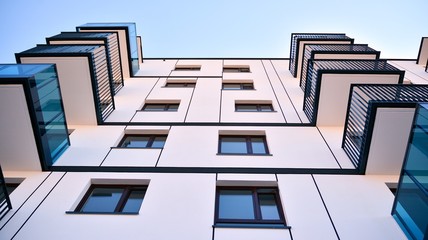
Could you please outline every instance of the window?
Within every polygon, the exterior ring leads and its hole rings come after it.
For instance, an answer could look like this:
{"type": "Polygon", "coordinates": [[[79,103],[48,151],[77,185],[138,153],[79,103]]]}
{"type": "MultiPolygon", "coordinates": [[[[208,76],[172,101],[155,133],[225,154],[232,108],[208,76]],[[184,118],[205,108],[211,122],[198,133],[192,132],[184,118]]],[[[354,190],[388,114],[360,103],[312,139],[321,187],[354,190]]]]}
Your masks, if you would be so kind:
{"type": "Polygon", "coordinates": [[[200,71],[201,67],[200,65],[176,65],[174,71],[200,71]]]}
{"type": "Polygon", "coordinates": [[[218,152],[221,154],[239,154],[260,155],[265,155],[269,154],[265,136],[232,136],[224,135],[219,137],[219,147],[218,152]]]}
{"type": "Polygon", "coordinates": [[[237,72],[235,73],[242,72],[250,72],[250,70],[249,66],[224,66],[223,68],[223,72],[232,72],[230,73],[237,72]]]}
{"type": "Polygon", "coordinates": [[[192,82],[173,82],[169,83],[169,82],[164,86],[167,87],[187,87],[191,88],[195,87],[196,83],[192,82]]]}
{"type": "Polygon", "coordinates": [[[88,213],[138,213],[142,202],[144,198],[147,188],[146,186],[132,185],[91,185],[91,186],[75,210],[75,212],[88,213]]]}
{"type": "Polygon", "coordinates": [[[216,195],[216,224],[276,224],[285,225],[285,221],[277,188],[270,188],[222,187],[218,187],[216,195]]]}
{"type": "Polygon", "coordinates": [[[253,83],[223,83],[222,88],[224,90],[253,90],[254,88],[254,87],[253,83]]]}
{"type": "Polygon", "coordinates": [[[238,112],[273,112],[274,110],[272,104],[235,104],[235,111],[238,112]]]}
{"type": "Polygon", "coordinates": [[[125,135],[121,142],[120,142],[118,147],[125,148],[163,148],[167,137],[167,135],[125,135]]]}
{"type": "Polygon", "coordinates": [[[166,104],[145,104],[142,110],[143,111],[177,111],[179,106],[179,104],[177,103],[170,103],[166,104]]]}

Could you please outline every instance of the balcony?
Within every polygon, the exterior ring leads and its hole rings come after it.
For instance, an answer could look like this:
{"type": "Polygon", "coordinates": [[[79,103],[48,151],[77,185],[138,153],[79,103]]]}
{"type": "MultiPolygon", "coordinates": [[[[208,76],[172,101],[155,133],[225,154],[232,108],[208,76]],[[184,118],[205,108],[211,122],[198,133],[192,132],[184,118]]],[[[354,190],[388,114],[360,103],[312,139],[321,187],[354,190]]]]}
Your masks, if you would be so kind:
{"type": "Polygon", "coordinates": [[[379,59],[381,53],[371,48],[366,44],[310,44],[306,44],[304,50],[301,73],[296,77],[300,79],[300,86],[304,92],[305,90],[307,73],[308,63],[309,60],[322,59],[347,60],[365,59],[366,60],[375,59],[379,59]]]}
{"type": "Polygon", "coordinates": [[[357,84],[352,87],[348,108],[342,145],[343,149],[359,172],[369,174],[385,174],[398,175],[401,169],[415,109],[418,102],[428,101],[428,85],[371,85],[357,84]]]}
{"type": "Polygon", "coordinates": [[[355,39],[348,38],[345,34],[341,33],[291,33],[290,52],[289,69],[293,77],[297,77],[297,74],[300,73],[303,56],[304,46],[306,44],[323,44],[327,43],[332,44],[353,44],[355,39]]]}
{"type": "Polygon", "coordinates": [[[114,93],[111,87],[111,76],[109,75],[105,46],[101,45],[39,45],[36,47],[16,54],[17,63],[51,63],[56,64],[59,77],[66,116],[69,124],[76,125],[94,125],[102,123],[113,111],[115,107],[113,97],[114,93]]]}
{"type": "Polygon", "coordinates": [[[0,65],[0,110],[2,113],[0,117],[0,151],[2,154],[1,164],[5,170],[11,170],[15,171],[24,170],[37,170],[49,168],[70,145],[67,127],[57,74],[55,66],[51,64],[31,64],[21,65],[11,64],[9,65],[0,65]]]}
{"type": "Polygon", "coordinates": [[[117,33],[90,32],[62,32],[62,33],[45,39],[48,45],[60,45],[79,44],[77,45],[97,44],[104,45],[106,49],[107,59],[107,65],[108,65],[110,74],[112,78],[111,86],[115,95],[123,86],[124,84],[122,69],[122,66],[120,60],[119,43],[117,33]]]}
{"type": "Polygon", "coordinates": [[[410,135],[410,139],[408,143],[406,154],[393,208],[392,214],[400,226],[410,239],[427,239],[428,235],[428,159],[428,104],[424,103],[419,105],[416,111],[415,117],[410,135]]]}
{"type": "Polygon", "coordinates": [[[403,82],[404,72],[387,63],[386,60],[310,60],[308,63],[308,69],[304,97],[303,109],[310,122],[319,126],[343,126],[345,121],[347,102],[349,95],[351,84],[365,83],[366,84],[395,84],[403,82]]]}
{"type": "Polygon", "coordinates": [[[139,68],[139,63],[142,62],[142,47],[141,43],[142,42],[138,43],[136,32],[136,27],[135,23],[89,23],[76,27],[77,31],[82,32],[116,32],[118,35],[120,47],[120,52],[124,76],[126,78],[134,76],[138,72],[139,68]]]}
{"type": "Polygon", "coordinates": [[[1,166],[0,169],[0,220],[12,209],[12,205],[10,199],[9,200],[9,195],[7,191],[6,185],[2,171],[1,166]]]}

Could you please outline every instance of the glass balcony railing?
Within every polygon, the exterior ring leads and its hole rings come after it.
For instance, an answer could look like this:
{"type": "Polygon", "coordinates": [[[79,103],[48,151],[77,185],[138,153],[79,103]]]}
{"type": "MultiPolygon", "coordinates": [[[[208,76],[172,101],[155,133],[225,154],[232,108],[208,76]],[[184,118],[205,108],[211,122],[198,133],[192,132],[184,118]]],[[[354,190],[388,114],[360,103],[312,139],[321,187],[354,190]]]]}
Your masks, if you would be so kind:
{"type": "Polygon", "coordinates": [[[0,65],[0,84],[22,84],[25,92],[31,96],[27,96],[27,102],[29,113],[33,126],[37,126],[33,131],[40,155],[43,168],[50,167],[68,147],[70,145],[63,104],[55,65],[51,64],[13,64],[9,65],[0,65]]]}
{"type": "Polygon", "coordinates": [[[428,146],[428,103],[420,104],[416,112],[412,130],[402,171],[398,185],[396,196],[394,203],[392,214],[409,238],[421,240],[428,238],[428,146]]]}

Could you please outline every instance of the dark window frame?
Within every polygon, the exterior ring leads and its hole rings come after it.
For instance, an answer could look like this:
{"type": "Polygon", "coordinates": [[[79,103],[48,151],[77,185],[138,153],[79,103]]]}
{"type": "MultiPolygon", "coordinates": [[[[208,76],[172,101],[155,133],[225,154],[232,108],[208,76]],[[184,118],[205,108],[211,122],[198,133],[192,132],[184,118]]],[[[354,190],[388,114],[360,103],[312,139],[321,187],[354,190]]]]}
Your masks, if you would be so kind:
{"type": "Polygon", "coordinates": [[[165,86],[165,87],[176,88],[182,88],[180,87],[189,88],[193,88],[197,85],[196,84],[195,82],[167,82],[165,86]],[[170,86],[172,85],[182,85],[180,86],[170,86]]]}
{"type": "Polygon", "coordinates": [[[215,215],[215,224],[269,224],[282,225],[286,226],[286,223],[284,213],[282,206],[278,188],[276,187],[238,187],[234,186],[232,187],[228,187],[218,186],[216,189],[215,215]],[[220,209],[220,190],[247,190],[252,191],[252,196],[253,206],[255,217],[254,219],[222,219],[219,217],[220,209]],[[273,192],[275,201],[279,216],[280,220],[263,220],[262,217],[260,205],[259,196],[267,193],[257,193],[261,190],[272,190],[273,192]]]}
{"type": "Polygon", "coordinates": [[[235,106],[235,112],[274,112],[274,109],[272,104],[252,104],[240,103],[236,103],[235,106]],[[240,110],[239,107],[242,106],[255,106],[255,107],[257,111],[244,110],[240,110]],[[263,108],[261,107],[268,107],[270,111],[263,111],[263,108]]]}
{"type": "Polygon", "coordinates": [[[222,83],[222,90],[254,90],[254,84],[252,83],[222,83]],[[228,85],[239,85],[239,88],[228,88],[226,87],[227,88],[224,87],[228,85]]]}
{"type": "MultiPolygon", "coordinates": [[[[112,184],[92,184],[86,192],[73,212],[78,213],[92,213],[97,214],[108,213],[117,214],[115,213],[124,214],[138,214],[138,212],[132,213],[124,213],[122,212],[129,197],[131,195],[132,191],[145,189],[145,191],[144,196],[145,194],[146,194],[148,186],[146,185],[126,185],[122,184],[118,185],[112,184]],[[123,188],[124,192],[123,190],[121,197],[116,206],[113,212],[107,212],[109,211],[104,212],[88,211],[82,211],[82,209],[88,200],[95,188],[123,188]]],[[[144,201],[145,195],[142,200],[144,201]]]]}
{"type": "Polygon", "coordinates": [[[201,70],[201,66],[175,66],[174,71],[199,71],[201,70]]]}
{"type": "MultiPolygon", "coordinates": [[[[167,134],[125,134],[121,140],[118,145],[118,148],[145,148],[160,149],[164,147],[152,147],[157,137],[163,137],[167,138],[167,134]],[[131,147],[123,146],[124,143],[128,137],[149,137],[146,147],[131,147]]],[[[166,142],[166,138],[164,143],[165,144],[166,142]]]]}
{"type": "Polygon", "coordinates": [[[227,66],[223,66],[223,72],[230,73],[248,73],[252,72],[250,71],[250,67],[249,66],[247,67],[239,67],[227,66]]]}
{"type": "Polygon", "coordinates": [[[218,145],[218,154],[223,155],[270,155],[269,149],[267,143],[266,136],[264,135],[221,135],[219,136],[218,145]],[[246,153],[222,153],[221,150],[222,139],[224,139],[225,138],[245,138],[246,146],[246,153]],[[265,150],[265,153],[253,153],[252,144],[252,138],[262,138],[265,150]]]}
{"type": "Polygon", "coordinates": [[[141,111],[154,112],[177,112],[180,104],[178,103],[146,103],[143,107],[141,111]],[[164,106],[163,109],[164,110],[147,110],[147,106],[164,106]],[[172,109],[171,110],[171,106],[176,106],[176,108],[172,109]]]}

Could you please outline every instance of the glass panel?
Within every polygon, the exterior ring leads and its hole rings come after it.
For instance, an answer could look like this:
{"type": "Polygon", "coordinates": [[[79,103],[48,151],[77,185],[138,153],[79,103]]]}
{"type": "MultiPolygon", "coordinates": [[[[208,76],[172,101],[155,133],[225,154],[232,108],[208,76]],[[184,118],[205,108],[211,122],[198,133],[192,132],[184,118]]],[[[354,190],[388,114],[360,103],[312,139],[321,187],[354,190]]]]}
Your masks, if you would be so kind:
{"type": "Polygon", "coordinates": [[[241,104],[237,104],[236,107],[236,111],[241,112],[241,111],[250,112],[256,112],[258,111],[257,106],[257,105],[241,104]]]}
{"type": "Polygon", "coordinates": [[[146,104],[144,107],[143,111],[165,111],[165,109],[166,105],[164,104],[146,104]]]}
{"type": "Polygon", "coordinates": [[[251,144],[253,153],[256,154],[266,154],[267,152],[266,148],[265,147],[265,143],[264,138],[260,137],[252,137],[251,140],[251,144]]]}
{"type": "Polygon", "coordinates": [[[265,220],[280,220],[280,217],[274,194],[259,194],[258,197],[261,211],[262,219],[265,220]]]}
{"type": "Polygon", "coordinates": [[[244,137],[221,137],[221,142],[220,151],[222,153],[239,153],[246,154],[248,153],[247,149],[246,138],[244,137]]]}
{"type": "Polygon", "coordinates": [[[134,148],[146,148],[149,140],[149,136],[127,136],[125,140],[122,144],[121,147],[134,148]]]}
{"type": "Polygon", "coordinates": [[[244,83],[243,85],[243,89],[254,89],[254,87],[252,83],[244,83]]]}
{"type": "Polygon", "coordinates": [[[177,111],[179,106],[179,104],[169,104],[168,107],[167,111],[177,111]]]}
{"type": "Polygon", "coordinates": [[[91,194],[88,198],[86,202],[80,211],[81,212],[114,212],[115,209],[121,197],[123,192],[123,188],[94,188],[91,194]]]}
{"type": "Polygon", "coordinates": [[[165,136],[156,136],[153,142],[151,147],[154,148],[163,148],[167,137],[165,136]]]}
{"type": "Polygon", "coordinates": [[[253,200],[252,191],[250,190],[220,190],[219,203],[219,219],[255,219],[253,200]]]}
{"type": "Polygon", "coordinates": [[[228,83],[224,83],[226,84],[223,84],[223,89],[228,90],[240,90],[241,88],[241,84],[228,83]]]}
{"type": "Polygon", "coordinates": [[[142,190],[133,190],[129,196],[122,211],[122,212],[127,213],[138,213],[144,198],[146,190],[144,189],[140,189],[142,190]]]}
{"type": "Polygon", "coordinates": [[[271,105],[260,105],[260,111],[265,112],[269,112],[273,111],[273,109],[271,105]]]}

